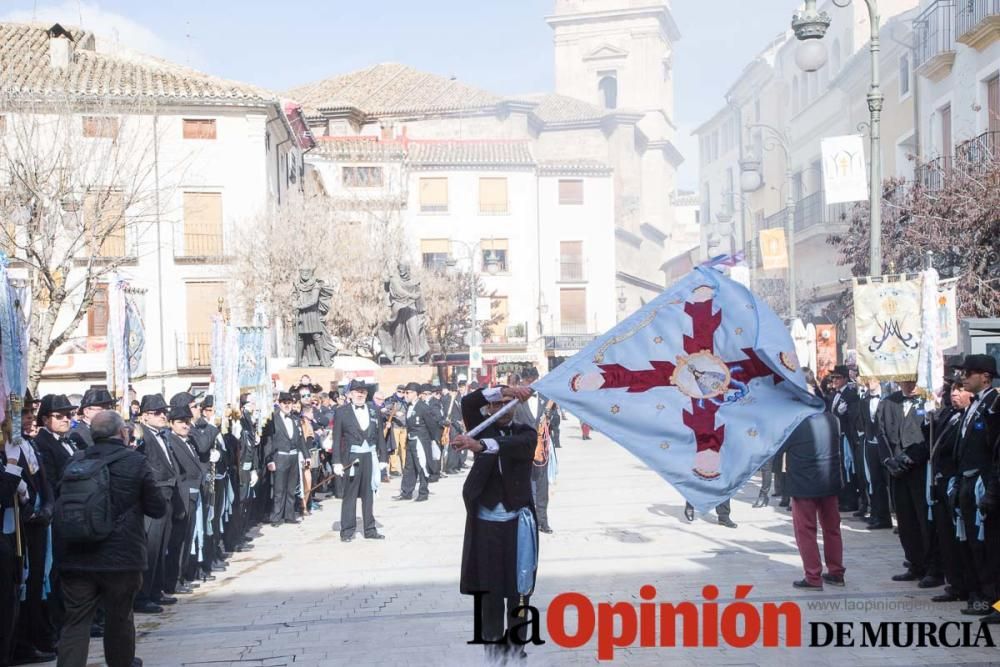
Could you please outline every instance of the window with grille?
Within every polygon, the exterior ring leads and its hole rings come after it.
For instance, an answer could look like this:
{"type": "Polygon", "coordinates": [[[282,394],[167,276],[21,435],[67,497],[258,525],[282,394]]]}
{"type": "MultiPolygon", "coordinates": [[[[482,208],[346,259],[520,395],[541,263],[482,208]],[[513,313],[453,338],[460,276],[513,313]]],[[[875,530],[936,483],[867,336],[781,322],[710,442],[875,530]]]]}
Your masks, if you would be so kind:
{"type": "Polygon", "coordinates": [[[420,244],[421,248],[422,262],[424,267],[431,270],[442,270],[446,268],[450,255],[450,243],[448,239],[421,239],[420,244]]]}
{"type": "Polygon", "coordinates": [[[582,241],[560,241],[560,280],[568,282],[576,281],[580,281],[584,280],[582,245],[582,241]]]}
{"type": "Polygon", "coordinates": [[[435,177],[433,178],[421,178],[419,182],[420,213],[447,213],[449,204],[448,195],[448,179],[444,177],[435,177]]]}
{"type": "Polygon", "coordinates": [[[184,207],[183,248],[180,256],[189,257],[218,257],[223,255],[223,231],[222,194],[217,192],[184,192],[184,207]]]}
{"type": "Polygon", "coordinates": [[[497,273],[506,273],[510,270],[508,261],[509,257],[508,243],[508,239],[490,239],[481,241],[482,256],[484,270],[490,262],[494,262],[497,266],[497,273]]]}
{"type": "Polygon", "coordinates": [[[586,333],[586,289],[560,289],[560,311],[561,333],[565,334],[580,333],[586,333]]]}
{"type": "Polygon", "coordinates": [[[214,140],[217,138],[216,119],[183,119],[183,139],[199,139],[214,140]]]}
{"type": "Polygon", "coordinates": [[[381,167],[375,166],[346,166],[342,168],[343,182],[346,187],[381,187],[383,184],[383,172],[381,167]]]}
{"type": "Polygon", "coordinates": [[[88,239],[87,247],[92,254],[99,257],[113,258],[126,256],[125,231],[126,224],[124,212],[123,192],[108,188],[107,190],[93,190],[86,193],[84,201],[84,229],[88,239]]]}
{"type": "Polygon", "coordinates": [[[95,116],[84,116],[82,120],[83,136],[90,138],[108,138],[113,139],[117,138],[119,129],[119,119],[115,117],[95,116]]]}
{"type": "Polygon", "coordinates": [[[560,205],[583,205],[583,180],[579,179],[563,179],[559,181],[559,201],[560,205]]]}
{"type": "Polygon", "coordinates": [[[492,215],[500,215],[508,213],[508,190],[506,178],[485,177],[479,179],[479,210],[481,214],[492,215]]]}

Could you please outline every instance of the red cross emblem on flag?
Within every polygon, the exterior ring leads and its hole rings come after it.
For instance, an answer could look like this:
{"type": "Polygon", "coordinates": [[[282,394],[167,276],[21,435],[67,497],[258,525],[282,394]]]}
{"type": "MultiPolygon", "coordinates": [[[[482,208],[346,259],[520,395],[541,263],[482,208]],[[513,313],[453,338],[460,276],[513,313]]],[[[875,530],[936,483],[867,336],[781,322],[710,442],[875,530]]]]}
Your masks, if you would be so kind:
{"type": "MultiPolygon", "coordinates": [[[[749,395],[751,380],[772,377],[776,386],[784,379],[768,367],[753,347],[740,348],[745,358],[737,360],[725,360],[716,355],[714,338],[723,321],[724,313],[715,307],[713,287],[703,285],[693,290],[690,299],[684,303],[684,313],[691,319],[692,333],[683,337],[683,351],[672,360],[649,360],[650,368],[642,370],[629,369],[619,364],[597,364],[600,372],[575,374],[570,383],[573,392],[615,389],[625,389],[630,393],[645,392],[655,388],[673,388],[691,399],[690,408],[683,411],[683,423],[695,434],[696,450],[692,471],[701,478],[711,480],[720,477],[720,453],[726,438],[725,425],[716,425],[716,413],[725,405],[740,401],[749,395]]],[[[781,363],[790,370],[797,370],[798,362],[785,352],[781,354],[781,363]]]]}

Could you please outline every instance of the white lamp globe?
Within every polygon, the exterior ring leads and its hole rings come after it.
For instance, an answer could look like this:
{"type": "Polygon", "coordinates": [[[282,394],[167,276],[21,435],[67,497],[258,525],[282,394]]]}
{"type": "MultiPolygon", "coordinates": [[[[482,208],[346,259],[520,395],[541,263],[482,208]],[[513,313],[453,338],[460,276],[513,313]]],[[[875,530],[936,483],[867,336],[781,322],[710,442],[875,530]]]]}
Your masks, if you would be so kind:
{"type": "Polygon", "coordinates": [[[795,59],[797,66],[802,70],[806,72],[815,72],[822,68],[827,62],[827,51],[824,45],[820,39],[807,39],[799,42],[796,50],[795,59]]]}
{"type": "Polygon", "coordinates": [[[756,170],[744,170],[741,174],[740,179],[741,191],[748,193],[755,192],[761,188],[762,180],[760,172],[756,170]]]}

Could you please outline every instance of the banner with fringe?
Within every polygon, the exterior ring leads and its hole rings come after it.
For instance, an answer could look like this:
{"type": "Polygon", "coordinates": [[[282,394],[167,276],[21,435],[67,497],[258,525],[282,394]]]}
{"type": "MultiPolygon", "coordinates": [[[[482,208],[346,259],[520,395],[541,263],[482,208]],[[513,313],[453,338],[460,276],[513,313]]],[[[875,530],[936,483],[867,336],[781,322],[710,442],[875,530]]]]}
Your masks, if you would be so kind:
{"type": "Polygon", "coordinates": [[[881,381],[917,381],[918,356],[923,329],[921,299],[921,278],[892,281],[877,279],[862,283],[855,279],[853,286],[858,373],[862,380],[875,379],[881,381]]]}

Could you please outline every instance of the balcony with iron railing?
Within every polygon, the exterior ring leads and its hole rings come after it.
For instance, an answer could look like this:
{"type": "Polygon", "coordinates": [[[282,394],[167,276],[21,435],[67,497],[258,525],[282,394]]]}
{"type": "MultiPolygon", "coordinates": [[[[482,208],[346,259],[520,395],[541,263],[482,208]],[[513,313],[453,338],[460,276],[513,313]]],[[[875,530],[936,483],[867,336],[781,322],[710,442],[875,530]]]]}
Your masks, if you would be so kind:
{"type": "Polygon", "coordinates": [[[560,282],[584,282],[584,267],[582,258],[571,256],[564,256],[560,258],[560,282]]]}
{"type": "Polygon", "coordinates": [[[987,131],[970,140],[963,142],[957,146],[953,155],[941,156],[919,165],[915,168],[915,183],[927,190],[940,190],[948,178],[955,172],[968,175],[981,175],[995,168],[996,163],[1000,160],[1000,131],[987,131]]]}
{"type": "Polygon", "coordinates": [[[916,69],[917,73],[933,81],[939,81],[950,73],[955,61],[954,28],[955,6],[954,0],[935,0],[913,23],[915,45],[914,49],[916,69]]]}
{"type": "Polygon", "coordinates": [[[960,0],[957,10],[955,35],[958,42],[981,51],[1000,38],[1000,0],[960,0]]]}
{"type": "Polygon", "coordinates": [[[175,261],[180,263],[187,262],[208,262],[221,260],[224,256],[224,246],[221,225],[212,225],[196,226],[188,224],[185,227],[180,247],[175,248],[175,261]]]}
{"type": "Polygon", "coordinates": [[[205,332],[176,333],[177,366],[178,370],[205,369],[210,368],[211,360],[211,333],[205,332]]]}

